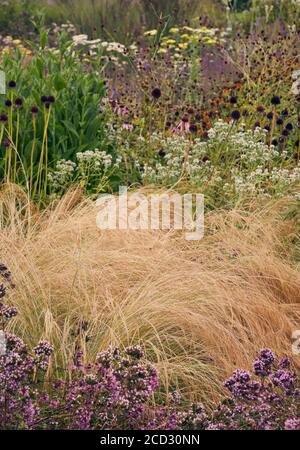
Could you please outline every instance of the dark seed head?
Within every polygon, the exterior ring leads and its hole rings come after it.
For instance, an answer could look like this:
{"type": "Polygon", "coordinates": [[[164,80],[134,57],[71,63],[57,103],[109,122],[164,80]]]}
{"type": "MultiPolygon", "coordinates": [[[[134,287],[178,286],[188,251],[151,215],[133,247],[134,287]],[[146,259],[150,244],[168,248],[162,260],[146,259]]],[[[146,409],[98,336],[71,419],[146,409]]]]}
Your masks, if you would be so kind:
{"type": "Polygon", "coordinates": [[[8,116],[5,114],[0,114],[0,122],[4,123],[8,121],[8,116]]]}
{"type": "Polygon", "coordinates": [[[293,124],[292,123],[288,123],[285,128],[289,131],[293,130],[293,124]]]}
{"type": "Polygon", "coordinates": [[[191,124],[189,128],[190,132],[195,133],[198,131],[198,128],[196,124],[191,124]]]}
{"type": "Polygon", "coordinates": [[[5,106],[7,107],[11,107],[12,105],[12,103],[8,98],[5,102],[5,106]]]}
{"type": "Polygon", "coordinates": [[[12,80],[10,82],[9,80],[8,87],[12,89],[16,87],[16,81],[12,80]]]}
{"type": "Polygon", "coordinates": [[[46,103],[48,99],[48,97],[43,95],[43,97],[42,95],[40,99],[42,103],[46,103]]]}
{"type": "Polygon", "coordinates": [[[16,98],[15,102],[15,106],[19,107],[23,105],[23,100],[20,98],[16,98]]]}
{"type": "Polygon", "coordinates": [[[159,88],[154,88],[156,89],[153,89],[152,93],[152,97],[156,99],[159,99],[161,96],[161,92],[159,88]]]}
{"type": "Polygon", "coordinates": [[[55,97],[53,96],[48,96],[47,98],[47,102],[50,103],[54,103],[55,101],[55,97]]]}
{"type": "Polygon", "coordinates": [[[275,106],[280,104],[281,100],[280,102],[280,97],[278,96],[273,96],[271,100],[271,104],[275,106]]]}
{"type": "Polygon", "coordinates": [[[237,110],[233,110],[231,114],[231,118],[236,121],[238,121],[240,119],[241,115],[239,111],[237,110]]]}
{"type": "Polygon", "coordinates": [[[37,106],[32,106],[31,111],[32,114],[37,114],[39,110],[37,106]]]}

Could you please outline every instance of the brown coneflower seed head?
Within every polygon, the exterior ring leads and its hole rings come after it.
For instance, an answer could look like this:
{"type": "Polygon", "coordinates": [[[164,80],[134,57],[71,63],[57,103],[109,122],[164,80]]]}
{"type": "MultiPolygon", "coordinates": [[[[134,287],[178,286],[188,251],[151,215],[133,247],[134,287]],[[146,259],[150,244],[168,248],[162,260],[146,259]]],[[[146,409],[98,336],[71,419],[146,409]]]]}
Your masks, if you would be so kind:
{"type": "Polygon", "coordinates": [[[273,96],[271,100],[271,104],[275,106],[279,105],[281,102],[280,97],[275,95],[276,96],[273,96]]]}
{"type": "Polygon", "coordinates": [[[161,96],[161,90],[158,88],[154,88],[156,89],[153,89],[152,93],[152,97],[155,99],[159,99],[161,96]]]}
{"type": "Polygon", "coordinates": [[[237,110],[233,110],[231,114],[231,118],[235,121],[238,121],[240,119],[241,115],[239,111],[237,110]]]}

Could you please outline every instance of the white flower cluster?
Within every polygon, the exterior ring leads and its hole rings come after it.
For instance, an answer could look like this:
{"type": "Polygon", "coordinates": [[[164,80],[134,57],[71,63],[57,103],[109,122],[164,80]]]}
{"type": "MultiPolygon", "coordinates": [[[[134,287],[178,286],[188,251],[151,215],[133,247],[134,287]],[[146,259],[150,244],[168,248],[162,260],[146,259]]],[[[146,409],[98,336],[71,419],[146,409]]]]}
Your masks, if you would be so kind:
{"type": "Polygon", "coordinates": [[[65,187],[69,186],[72,181],[75,171],[76,167],[76,163],[69,160],[62,159],[57,162],[55,171],[48,173],[48,179],[54,191],[58,191],[65,187]]]}
{"type": "Polygon", "coordinates": [[[199,172],[199,165],[206,152],[204,143],[198,138],[193,141],[193,144],[186,136],[180,135],[176,135],[165,137],[159,134],[153,134],[151,138],[150,146],[158,151],[158,154],[164,154],[154,165],[145,164],[142,176],[145,180],[158,183],[169,183],[175,182],[185,173],[191,176],[192,178],[197,177],[197,173],[199,172]]]}
{"type": "Polygon", "coordinates": [[[266,137],[266,132],[258,127],[254,130],[245,130],[242,124],[237,130],[233,128],[234,124],[221,121],[216,122],[214,127],[208,131],[208,141],[202,141],[199,137],[192,141],[186,136],[175,135],[170,137],[164,137],[160,135],[153,135],[151,146],[162,149],[164,156],[153,165],[146,165],[142,178],[149,179],[153,182],[168,182],[176,181],[184,172],[188,175],[191,182],[196,183],[206,180],[213,169],[213,161],[218,166],[223,164],[221,158],[224,158],[232,164],[238,161],[239,166],[244,170],[248,170],[255,167],[259,164],[265,164],[269,161],[278,156],[278,152],[274,146],[269,146],[265,143],[266,137]]]}
{"type": "Polygon", "coordinates": [[[57,162],[55,170],[48,174],[48,178],[52,191],[57,192],[66,190],[75,179],[80,181],[81,180],[88,181],[90,177],[95,177],[100,180],[102,176],[106,174],[109,169],[118,168],[121,162],[121,158],[116,158],[115,162],[113,163],[112,155],[98,149],[93,150],[95,151],[88,150],[83,152],[78,152],[76,155],[77,162],[67,161],[63,159],[57,162]]]}
{"type": "Polygon", "coordinates": [[[78,168],[81,173],[85,173],[87,171],[102,169],[106,170],[112,166],[112,156],[104,151],[100,151],[98,148],[93,151],[78,152],[76,155],[78,162],[78,168]]]}
{"type": "Polygon", "coordinates": [[[116,52],[121,54],[125,54],[127,50],[125,46],[122,44],[115,42],[101,42],[100,45],[108,52],[116,52]]]}
{"type": "Polygon", "coordinates": [[[55,23],[52,23],[54,33],[59,33],[63,31],[68,32],[66,33],[72,34],[76,33],[76,28],[74,24],[73,24],[69,21],[68,21],[64,24],[59,25],[55,23]]]}
{"type": "MultiPolygon", "coordinates": [[[[271,194],[279,195],[288,188],[300,182],[300,165],[286,163],[286,153],[281,153],[272,145],[266,145],[266,131],[259,128],[247,131],[242,123],[238,128],[232,123],[227,123],[220,120],[215,125],[208,133],[208,141],[202,141],[198,138],[191,140],[186,136],[173,136],[165,137],[155,133],[151,139],[151,146],[156,149],[157,157],[151,162],[144,165],[142,175],[145,182],[164,184],[172,184],[184,179],[195,185],[205,188],[221,190],[230,195],[250,194],[267,196],[271,194]]],[[[139,168],[140,164],[135,165],[139,168]]]]}
{"type": "Polygon", "coordinates": [[[228,184],[224,185],[224,190],[228,192],[234,191],[239,194],[250,194],[268,196],[272,196],[269,194],[280,196],[285,192],[287,188],[292,187],[300,182],[300,165],[290,169],[284,168],[279,168],[275,167],[270,169],[260,166],[250,173],[248,175],[241,173],[234,175],[233,174],[234,186],[228,184]]]}
{"type": "Polygon", "coordinates": [[[72,38],[74,47],[75,46],[81,46],[79,45],[87,46],[91,49],[95,49],[100,48],[105,49],[107,53],[114,52],[121,54],[125,54],[127,51],[126,47],[122,44],[117,42],[109,42],[103,41],[100,39],[89,40],[88,35],[84,34],[79,34],[81,35],[74,35],[72,38]]]}

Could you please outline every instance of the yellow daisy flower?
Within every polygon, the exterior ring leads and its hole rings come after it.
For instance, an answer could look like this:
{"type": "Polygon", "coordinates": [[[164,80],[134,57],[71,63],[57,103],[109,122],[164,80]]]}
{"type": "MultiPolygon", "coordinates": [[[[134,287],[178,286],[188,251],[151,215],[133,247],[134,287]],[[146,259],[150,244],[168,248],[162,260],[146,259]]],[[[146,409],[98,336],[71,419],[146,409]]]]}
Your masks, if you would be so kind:
{"type": "Polygon", "coordinates": [[[178,46],[180,49],[187,49],[188,48],[188,44],[186,43],[179,43],[178,46]]]}
{"type": "Polygon", "coordinates": [[[157,30],[150,30],[146,32],[145,31],[144,36],[153,36],[157,35],[157,30]]]}

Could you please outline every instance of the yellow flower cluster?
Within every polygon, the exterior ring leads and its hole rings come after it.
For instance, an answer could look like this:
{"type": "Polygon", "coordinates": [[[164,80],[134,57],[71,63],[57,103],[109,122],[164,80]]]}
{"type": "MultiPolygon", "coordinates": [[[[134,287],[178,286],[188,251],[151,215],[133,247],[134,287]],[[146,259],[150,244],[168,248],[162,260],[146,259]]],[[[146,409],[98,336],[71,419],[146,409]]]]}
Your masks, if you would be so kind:
{"type": "Polygon", "coordinates": [[[4,46],[1,50],[3,54],[8,54],[14,49],[19,49],[21,53],[27,56],[28,56],[32,55],[32,51],[24,46],[21,40],[17,39],[14,39],[10,36],[5,36],[3,39],[4,46]]]}
{"type": "MultiPolygon", "coordinates": [[[[162,54],[167,53],[168,50],[173,50],[178,53],[182,52],[199,43],[199,41],[207,45],[215,45],[218,41],[217,33],[218,29],[214,28],[210,28],[203,26],[197,28],[193,28],[189,26],[185,26],[181,27],[174,27],[170,28],[168,36],[163,36],[160,40],[160,48],[157,52],[162,54]]],[[[144,33],[145,36],[155,36],[158,34],[158,30],[149,30],[144,33]]]]}

